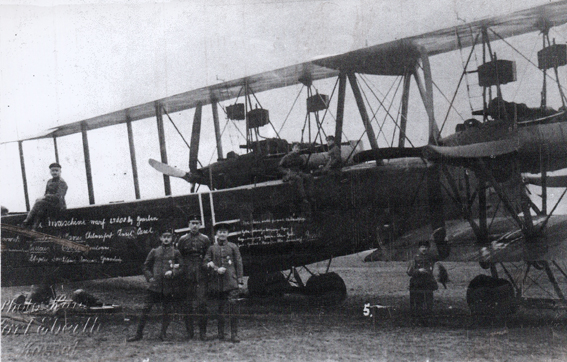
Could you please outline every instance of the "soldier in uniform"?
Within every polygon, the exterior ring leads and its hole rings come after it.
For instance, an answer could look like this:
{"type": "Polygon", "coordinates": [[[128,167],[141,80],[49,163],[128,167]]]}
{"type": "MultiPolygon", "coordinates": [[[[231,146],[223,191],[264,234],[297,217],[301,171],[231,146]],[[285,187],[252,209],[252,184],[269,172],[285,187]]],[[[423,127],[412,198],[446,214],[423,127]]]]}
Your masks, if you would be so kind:
{"type": "Polygon", "coordinates": [[[180,252],[172,246],[173,234],[172,230],[164,230],[160,237],[161,244],[159,247],[152,249],[148,255],[143,267],[143,271],[146,279],[149,283],[142,313],[140,318],[135,336],[131,337],[126,341],[131,342],[143,339],[143,330],[148,319],[149,314],[154,304],[161,303],[163,311],[162,328],[158,339],[163,340],[166,338],[166,332],[170,322],[169,314],[171,309],[174,297],[173,294],[175,280],[181,273],[183,262],[180,252]]]}
{"type": "Polygon", "coordinates": [[[206,296],[207,272],[206,268],[203,264],[204,257],[211,243],[208,237],[200,232],[201,222],[199,216],[194,215],[189,218],[189,226],[190,232],[182,236],[178,242],[178,248],[183,259],[184,271],[184,276],[182,280],[186,294],[186,301],[184,304],[184,311],[185,323],[189,339],[194,338],[194,304],[196,304],[196,309],[199,316],[198,322],[199,326],[200,340],[206,340],[207,313],[206,296]]]}
{"type": "Polygon", "coordinates": [[[439,261],[439,256],[430,254],[430,244],[428,240],[418,242],[418,253],[410,263],[408,267],[407,274],[411,277],[410,282],[410,306],[413,317],[423,318],[431,313],[433,306],[433,292],[439,288],[433,274],[433,269],[436,262],[439,261]]]}
{"type": "Polygon", "coordinates": [[[37,199],[34,205],[24,221],[23,220],[22,226],[27,227],[31,225],[32,229],[36,230],[40,222],[48,213],[52,211],[66,209],[65,197],[68,187],[65,181],[61,177],[61,165],[55,162],[49,165],[50,172],[52,179],[48,180],[44,196],[37,199]]]}
{"type": "Polygon", "coordinates": [[[216,243],[209,248],[204,259],[204,263],[211,273],[209,284],[210,295],[214,297],[218,302],[218,338],[223,341],[225,337],[224,333],[225,317],[228,313],[231,329],[231,340],[234,344],[239,342],[238,333],[238,319],[237,302],[240,289],[243,288],[243,267],[241,255],[238,247],[233,243],[227,241],[229,230],[228,224],[217,224],[215,228],[216,230],[216,243]]]}
{"type": "Polygon", "coordinates": [[[313,177],[308,173],[304,172],[308,165],[305,159],[300,156],[300,144],[296,142],[292,144],[292,151],[285,155],[280,161],[278,169],[284,175],[283,180],[297,185],[298,191],[304,202],[308,203],[313,191],[313,177]]]}
{"type": "Polygon", "coordinates": [[[322,169],[323,173],[327,173],[332,170],[336,170],[342,168],[342,162],[340,146],[335,143],[335,136],[330,135],[325,138],[328,144],[328,155],[329,159],[322,169]]]}

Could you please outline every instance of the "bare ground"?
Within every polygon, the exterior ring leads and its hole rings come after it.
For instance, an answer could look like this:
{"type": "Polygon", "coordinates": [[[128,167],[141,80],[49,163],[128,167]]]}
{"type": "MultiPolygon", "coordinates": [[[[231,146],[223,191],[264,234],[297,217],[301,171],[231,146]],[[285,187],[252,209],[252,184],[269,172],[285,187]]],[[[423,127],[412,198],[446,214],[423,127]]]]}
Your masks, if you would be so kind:
{"type": "MultiPolygon", "coordinates": [[[[184,341],[184,326],[178,317],[169,328],[167,342],[157,340],[160,324],[157,310],[154,317],[146,328],[145,340],[127,344],[126,337],[134,332],[144,293],[145,284],[142,277],[117,278],[58,286],[58,294],[68,294],[78,288],[84,288],[107,303],[120,304],[123,312],[99,317],[100,328],[73,333],[67,332],[39,334],[4,334],[1,341],[2,361],[281,361],[567,361],[567,313],[563,310],[521,309],[518,313],[503,320],[493,321],[482,321],[470,316],[466,305],[465,294],[468,282],[482,271],[476,264],[445,263],[451,279],[447,289],[440,289],[435,295],[435,315],[428,320],[427,326],[415,325],[409,317],[408,280],[403,263],[362,263],[363,253],[335,260],[331,269],[344,277],[349,295],[343,305],[332,307],[313,306],[304,296],[290,295],[276,299],[248,299],[241,303],[243,316],[240,326],[241,343],[235,344],[214,339],[204,342],[198,340],[184,341]],[[364,303],[385,305],[391,308],[379,310],[373,318],[363,316],[364,303]]],[[[23,291],[29,291],[29,287],[2,288],[2,302],[13,298],[23,291]]],[[[209,321],[208,336],[216,336],[216,321],[209,321]]],[[[326,263],[310,266],[311,271],[325,272],[326,263]]],[[[85,322],[86,317],[69,317],[69,321],[85,322]]],[[[308,277],[307,271],[303,271],[301,276],[308,277]]]]}

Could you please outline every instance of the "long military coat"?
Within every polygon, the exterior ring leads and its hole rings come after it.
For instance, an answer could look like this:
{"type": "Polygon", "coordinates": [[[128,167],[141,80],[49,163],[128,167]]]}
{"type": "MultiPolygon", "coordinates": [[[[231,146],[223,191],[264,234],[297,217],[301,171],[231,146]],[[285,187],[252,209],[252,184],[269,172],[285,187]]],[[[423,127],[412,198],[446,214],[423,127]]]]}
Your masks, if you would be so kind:
{"type": "Polygon", "coordinates": [[[153,249],[152,249],[148,255],[143,267],[144,274],[148,282],[150,282],[148,289],[149,290],[167,295],[173,294],[177,285],[176,280],[179,276],[183,267],[183,262],[180,252],[172,246],[165,247],[162,245],[153,249]],[[172,277],[165,277],[165,272],[172,270],[172,277]],[[174,268],[174,264],[180,264],[180,268],[174,268]]]}
{"type": "Polygon", "coordinates": [[[211,260],[215,265],[214,271],[211,271],[211,278],[209,281],[209,290],[217,292],[223,292],[238,289],[238,280],[243,278],[243,266],[241,254],[237,246],[234,243],[226,242],[222,245],[214,244],[208,249],[204,259],[204,265],[207,265],[211,260]],[[220,276],[216,271],[216,270],[221,267],[226,268],[226,272],[220,276]]]}

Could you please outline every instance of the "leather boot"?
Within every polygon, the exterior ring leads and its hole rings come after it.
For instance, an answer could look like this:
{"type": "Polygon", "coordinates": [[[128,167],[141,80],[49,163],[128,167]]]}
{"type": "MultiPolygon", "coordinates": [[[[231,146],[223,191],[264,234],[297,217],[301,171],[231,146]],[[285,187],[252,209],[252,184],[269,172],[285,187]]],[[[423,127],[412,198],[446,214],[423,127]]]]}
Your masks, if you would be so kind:
{"type": "Polygon", "coordinates": [[[141,340],[143,337],[143,330],[145,326],[146,322],[146,318],[144,318],[142,317],[139,322],[136,333],[135,335],[127,339],[127,342],[133,342],[141,340]]]}
{"type": "Polygon", "coordinates": [[[235,343],[239,343],[240,341],[238,337],[238,319],[236,318],[231,318],[230,322],[231,326],[231,342],[235,343]]]}
{"type": "Polygon", "coordinates": [[[224,318],[219,318],[218,321],[218,338],[219,340],[223,340],[225,339],[224,330],[224,325],[225,323],[224,318]]]}
{"type": "Polygon", "coordinates": [[[202,341],[206,341],[207,337],[206,336],[207,322],[207,318],[201,318],[199,322],[199,330],[200,340],[202,341]]]}
{"type": "Polygon", "coordinates": [[[143,337],[143,335],[142,335],[137,334],[133,336],[128,338],[127,341],[128,342],[133,342],[141,340],[143,337]]]}
{"type": "Polygon", "coordinates": [[[185,316],[185,324],[187,332],[187,339],[193,339],[194,337],[194,327],[193,316],[189,315],[187,316],[185,316]]]}
{"type": "Polygon", "coordinates": [[[162,324],[161,332],[159,336],[157,337],[162,341],[164,341],[166,338],[166,333],[170,322],[169,318],[168,318],[164,316],[162,324]]]}

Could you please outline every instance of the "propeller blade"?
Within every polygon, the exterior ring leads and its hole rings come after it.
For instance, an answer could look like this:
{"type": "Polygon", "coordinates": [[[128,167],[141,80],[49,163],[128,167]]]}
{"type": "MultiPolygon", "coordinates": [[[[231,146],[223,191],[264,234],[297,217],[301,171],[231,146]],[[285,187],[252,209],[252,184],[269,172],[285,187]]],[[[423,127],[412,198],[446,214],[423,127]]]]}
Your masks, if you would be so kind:
{"type": "Polygon", "coordinates": [[[151,166],[158,171],[169,176],[177,177],[187,179],[189,175],[188,173],[182,170],[175,167],[171,166],[150,158],[148,162],[149,162],[150,166],[151,166]]]}
{"type": "Polygon", "coordinates": [[[202,110],[202,106],[200,103],[196,106],[195,111],[192,131],[191,140],[189,160],[189,168],[190,172],[194,172],[197,170],[198,160],[198,156],[200,140],[201,124],[202,110]]]}

